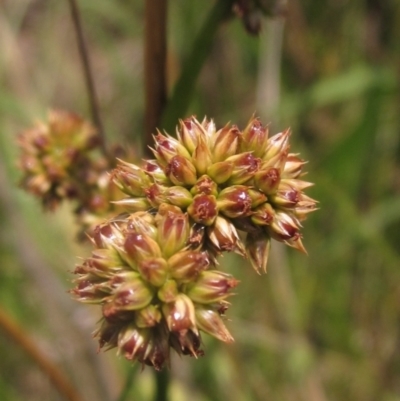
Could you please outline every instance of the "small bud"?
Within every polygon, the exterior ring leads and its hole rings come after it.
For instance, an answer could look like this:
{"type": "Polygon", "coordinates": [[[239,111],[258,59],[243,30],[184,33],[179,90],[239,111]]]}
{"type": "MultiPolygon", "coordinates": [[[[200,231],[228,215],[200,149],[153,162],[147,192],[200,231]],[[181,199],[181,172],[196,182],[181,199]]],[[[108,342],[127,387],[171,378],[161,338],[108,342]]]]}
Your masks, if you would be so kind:
{"type": "Polygon", "coordinates": [[[272,206],[268,203],[265,203],[260,206],[256,208],[251,216],[251,220],[254,224],[259,225],[259,226],[270,225],[273,220],[274,216],[274,210],[272,206]]]}
{"type": "Polygon", "coordinates": [[[218,214],[217,202],[215,196],[211,195],[205,195],[199,194],[194,197],[192,203],[187,210],[189,214],[196,223],[199,223],[204,225],[209,226],[214,222],[218,214]]]}
{"type": "Polygon", "coordinates": [[[295,155],[297,154],[289,153],[286,159],[286,160],[283,171],[282,176],[286,178],[291,178],[295,179],[301,175],[302,167],[302,166],[307,163],[295,155]]]}
{"type": "Polygon", "coordinates": [[[165,136],[158,132],[157,136],[154,137],[155,143],[155,149],[154,153],[159,163],[165,166],[170,162],[172,158],[178,155],[183,158],[190,159],[190,155],[184,146],[176,139],[169,136],[165,136]]]}
{"type": "Polygon", "coordinates": [[[212,162],[211,153],[204,136],[199,136],[197,145],[193,153],[192,162],[196,169],[198,174],[202,175],[206,173],[208,168],[212,162]]]}
{"type": "Polygon", "coordinates": [[[272,159],[282,153],[286,153],[288,149],[289,145],[288,145],[290,133],[289,129],[275,135],[268,140],[267,148],[263,154],[263,160],[266,161],[272,159]]]}
{"type": "Polygon", "coordinates": [[[231,177],[234,167],[233,163],[225,161],[221,161],[213,164],[208,167],[207,171],[207,175],[211,177],[217,184],[221,184],[227,181],[231,177]]]}
{"type": "Polygon", "coordinates": [[[196,170],[192,163],[187,159],[181,156],[177,155],[177,156],[172,157],[166,168],[166,174],[173,184],[180,186],[191,186],[195,184],[197,180],[196,170]]]}
{"type": "Polygon", "coordinates": [[[226,160],[227,158],[236,154],[238,146],[239,140],[241,134],[238,128],[234,124],[231,128],[227,125],[221,129],[215,134],[215,138],[212,151],[213,157],[213,163],[218,162],[226,160]]]}
{"type": "Polygon", "coordinates": [[[197,334],[190,330],[184,330],[178,333],[172,332],[169,337],[171,346],[173,347],[178,354],[189,355],[196,357],[205,355],[203,351],[199,349],[201,345],[201,338],[199,332],[197,334]]]}
{"type": "Polygon", "coordinates": [[[161,321],[162,315],[158,307],[154,305],[149,305],[144,308],[136,312],[135,317],[135,324],[136,324],[138,328],[144,328],[153,327],[155,326],[161,321]]]}
{"type": "Polygon", "coordinates": [[[163,302],[168,303],[175,301],[179,293],[177,284],[175,280],[167,280],[164,284],[158,291],[157,295],[159,299],[163,302]]]}
{"type": "Polygon", "coordinates": [[[276,211],[274,218],[271,224],[268,229],[272,237],[276,239],[281,241],[285,241],[295,237],[299,230],[300,224],[298,220],[293,216],[285,212],[280,211],[276,211]]]}
{"type": "Polygon", "coordinates": [[[186,251],[180,252],[168,259],[168,263],[170,270],[171,277],[183,283],[192,281],[198,276],[201,271],[206,270],[210,263],[209,258],[206,252],[202,252],[190,250],[186,251]]]}
{"type": "Polygon", "coordinates": [[[175,332],[183,332],[187,330],[191,330],[197,334],[196,322],[195,317],[195,308],[192,302],[189,297],[181,293],[176,298],[174,302],[163,304],[162,311],[164,316],[168,327],[170,331],[175,332]]]}
{"type": "Polygon", "coordinates": [[[87,259],[85,263],[85,269],[99,277],[106,278],[110,278],[114,274],[121,269],[121,259],[118,253],[115,249],[96,249],[92,251],[92,257],[87,259]]]}
{"type": "Polygon", "coordinates": [[[251,199],[252,203],[252,208],[255,208],[260,205],[266,202],[268,200],[267,199],[266,195],[259,191],[251,188],[248,188],[248,193],[251,199]]]}
{"type": "Polygon", "coordinates": [[[163,194],[167,202],[179,207],[183,209],[186,209],[191,203],[193,199],[192,195],[187,189],[180,186],[174,186],[165,190],[163,194]]]}
{"type": "Polygon", "coordinates": [[[191,154],[193,153],[198,144],[198,138],[201,136],[205,136],[203,129],[196,119],[192,117],[182,121],[181,119],[179,122],[179,127],[177,131],[177,135],[180,140],[191,154]]]}
{"type": "Polygon", "coordinates": [[[137,233],[128,233],[125,240],[124,247],[125,255],[127,262],[132,266],[141,261],[152,258],[157,258],[161,257],[161,251],[159,245],[150,237],[146,235],[137,233]]]}
{"type": "Polygon", "coordinates": [[[195,312],[196,322],[199,329],[207,333],[224,342],[229,343],[235,341],[231,335],[225,326],[219,314],[214,310],[198,306],[195,312]]]}
{"type": "Polygon", "coordinates": [[[170,181],[166,175],[164,170],[159,164],[156,160],[147,160],[143,168],[146,173],[152,177],[155,182],[161,185],[170,185],[170,181]]]}
{"type": "Polygon", "coordinates": [[[151,205],[146,198],[142,197],[137,197],[139,198],[130,198],[122,199],[117,201],[113,201],[112,203],[118,206],[120,206],[124,208],[127,212],[132,213],[149,210],[152,206],[151,205]]]}
{"type": "Polygon", "coordinates": [[[268,260],[271,241],[269,235],[263,233],[254,235],[248,234],[246,240],[246,249],[247,255],[250,261],[252,266],[258,274],[262,269],[266,273],[267,269],[267,264],[268,260]]]}
{"type": "Polygon", "coordinates": [[[212,195],[216,196],[218,193],[218,187],[216,183],[207,175],[203,175],[198,179],[196,183],[192,188],[190,192],[194,195],[202,194],[207,195],[212,195]]]}
{"type": "Polygon", "coordinates": [[[253,154],[249,152],[245,152],[247,153],[243,153],[229,157],[226,161],[228,162],[232,162],[234,166],[231,177],[229,179],[229,184],[234,185],[242,184],[250,180],[259,169],[261,164],[261,159],[255,158],[253,154]]]}
{"type": "Polygon", "coordinates": [[[163,257],[168,258],[182,249],[186,244],[189,237],[189,233],[190,229],[188,215],[184,213],[182,213],[180,209],[171,207],[167,209],[164,206],[164,212],[161,208],[157,217],[158,237],[158,242],[162,247],[163,257]]]}
{"type": "Polygon", "coordinates": [[[164,191],[163,187],[157,184],[153,184],[144,190],[147,199],[149,203],[152,207],[156,208],[162,203],[165,201],[164,191]]]}
{"type": "Polygon", "coordinates": [[[207,304],[217,302],[223,300],[229,295],[228,292],[233,288],[237,286],[239,282],[231,275],[226,273],[215,270],[209,270],[201,273],[195,283],[189,285],[186,294],[195,302],[203,304],[207,304]]]}
{"type": "Polygon", "coordinates": [[[277,192],[274,194],[269,196],[269,201],[273,204],[277,206],[284,207],[294,207],[300,201],[301,197],[301,193],[294,188],[287,185],[280,185],[277,192]]]}
{"type": "Polygon", "coordinates": [[[115,318],[120,311],[129,311],[141,309],[149,304],[153,298],[154,292],[143,279],[137,277],[119,286],[109,301],[103,307],[103,316],[110,319],[115,318]]]}
{"type": "Polygon", "coordinates": [[[280,174],[279,169],[271,167],[270,168],[259,170],[254,176],[254,181],[255,187],[264,193],[268,195],[275,192],[279,186],[280,180],[280,174]]]}
{"type": "Polygon", "coordinates": [[[245,129],[242,132],[242,139],[240,145],[240,152],[252,151],[255,157],[262,157],[264,153],[267,146],[268,140],[268,129],[262,126],[260,119],[252,117],[245,129]]]}
{"type": "Polygon", "coordinates": [[[243,245],[237,233],[235,226],[226,219],[224,217],[218,216],[215,221],[213,225],[207,228],[208,237],[214,246],[220,251],[234,251],[238,253],[243,256],[245,254],[243,245]]]}
{"type": "Polygon", "coordinates": [[[141,329],[137,328],[134,324],[130,324],[120,332],[118,339],[119,352],[121,352],[126,359],[131,360],[137,359],[142,357],[147,354],[151,351],[151,337],[150,330],[146,329],[141,329]]]}
{"type": "Polygon", "coordinates": [[[142,197],[145,195],[144,190],[146,188],[150,185],[150,181],[148,177],[142,169],[133,164],[127,163],[120,160],[117,168],[112,171],[112,180],[117,186],[120,190],[128,195],[135,197],[142,197]]]}
{"type": "Polygon", "coordinates": [[[133,231],[139,234],[142,234],[150,237],[154,240],[158,239],[157,238],[157,229],[155,226],[155,219],[150,213],[146,212],[138,212],[130,215],[127,221],[127,225],[128,231],[133,231]]]}
{"type": "Polygon", "coordinates": [[[168,270],[167,262],[162,258],[151,258],[140,261],[138,265],[138,270],[143,278],[154,286],[158,287],[164,284],[165,280],[166,281],[168,270]]]}
{"type": "Polygon", "coordinates": [[[220,211],[226,216],[230,218],[234,218],[251,215],[252,200],[249,195],[246,186],[235,185],[226,188],[221,191],[217,199],[217,204],[220,211]]]}

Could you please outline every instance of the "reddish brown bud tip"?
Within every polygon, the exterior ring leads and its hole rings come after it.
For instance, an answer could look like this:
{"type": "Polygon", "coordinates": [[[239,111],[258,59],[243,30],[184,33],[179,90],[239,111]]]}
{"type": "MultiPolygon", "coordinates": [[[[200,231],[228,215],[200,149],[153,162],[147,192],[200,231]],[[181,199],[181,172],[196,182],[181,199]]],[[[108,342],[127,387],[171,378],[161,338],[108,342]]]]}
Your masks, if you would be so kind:
{"type": "Polygon", "coordinates": [[[172,158],[166,168],[166,174],[173,184],[180,186],[191,186],[196,183],[197,179],[196,169],[190,161],[184,157],[177,155],[172,158]]]}
{"type": "Polygon", "coordinates": [[[187,210],[189,214],[196,223],[199,223],[204,225],[209,226],[213,223],[218,214],[217,202],[215,196],[211,195],[205,195],[201,194],[195,196],[192,203],[187,210]]]}

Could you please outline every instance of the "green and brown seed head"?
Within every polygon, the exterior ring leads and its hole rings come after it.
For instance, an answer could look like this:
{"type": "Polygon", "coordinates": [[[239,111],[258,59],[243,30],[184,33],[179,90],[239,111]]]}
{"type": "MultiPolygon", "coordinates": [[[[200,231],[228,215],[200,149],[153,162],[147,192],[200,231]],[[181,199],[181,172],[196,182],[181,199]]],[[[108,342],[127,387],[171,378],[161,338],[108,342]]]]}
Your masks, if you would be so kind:
{"type": "Polygon", "coordinates": [[[191,236],[193,232],[190,226],[189,216],[178,207],[164,203],[159,205],[159,210],[156,215],[146,212],[138,212],[98,227],[93,237],[94,249],[91,256],[74,270],[77,275],[76,286],[72,291],[80,302],[101,303],[103,317],[101,325],[96,334],[102,347],[110,348],[117,347],[120,353],[130,360],[135,360],[152,366],[158,370],[168,363],[171,348],[180,354],[188,354],[196,357],[202,355],[201,346],[201,330],[223,341],[228,342],[234,341],[224,324],[222,316],[228,305],[226,300],[232,290],[238,283],[231,275],[215,270],[207,253],[191,245],[191,236]]]}
{"type": "Polygon", "coordinates": [[[130,212],[153,210],[159,210],[161,205],[168,204],[178,207],[190,217],[190,221],[196,231],[198,244],[212,256],[225,251],[232,251],[248,256],[256,271],[266,270],[269,249],[272,238],[304,252],[300,231],[301,223],[309,213],[316,209],[316,202],[302,192],[313,184],[301,179],[304,162],[295,154],[289,152],[289,129],[269,138],[268,129],[254,116],[242,132],[234,125],[227,125],[217,130],[212,120],[205,119],[200,123],[193,117],[180,122],[177,132],[177,139],[159,132],[155,137],[154,160],[147,160],[142,167],[123,162],[112,173],[114,183],[130,197],[118,202],[130,212]],[[240,237],[238,231],[244,233],[244,240],[240,237]]]}

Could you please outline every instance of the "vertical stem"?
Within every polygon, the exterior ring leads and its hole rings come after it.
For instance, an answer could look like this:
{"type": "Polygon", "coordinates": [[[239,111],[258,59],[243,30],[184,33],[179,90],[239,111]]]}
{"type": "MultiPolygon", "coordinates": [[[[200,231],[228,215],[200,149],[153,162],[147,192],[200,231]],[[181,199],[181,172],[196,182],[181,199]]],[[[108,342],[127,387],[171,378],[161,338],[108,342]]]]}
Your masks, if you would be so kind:
{"type": "MultiPolygon", "coordinates": [[[[145,134],[143,144],[143,154],[151,155],[149,148],[153,143],[152,135],[156,127],[160,124],[161,118],[166,102],[166,79],[167,29],[167,0],[146,0],[145,5],[145,51],[144,58],[145,80],[145,134]]],[[[166,369],[161,372],[155,372],[156,388],[154,396],[154,401],[167,401],[168,397],[169,373],[166,369]]]]}
{"type": "Polygon", "coordinates": [[[104,155],[107,155],[107,152],[105,142],[105,135],[103,125],[100,117],[98,100],[95,87],[91,65],[89,58],[88,52],[83,33],[82,25],[78,5],[76,0],[68,0],[70,7],[70,11],[76,34],[77,40],[83,71],[86,86],[88,95],[92,119],[98,130],[101,140],[101,145],[104,155]]]}
{"type": "Polygon", "coordinates": [[[145,82],[145,135],[143,145],[143,150],[145,154],[150,154],[148,147],[153,142],[152,135],[155,129],[159,124],[166,101],[166,48],[167,36],[166,32],[167,8],[167,0],[146,0],[145,5],[145,52],[144,56],[145,82]]]}

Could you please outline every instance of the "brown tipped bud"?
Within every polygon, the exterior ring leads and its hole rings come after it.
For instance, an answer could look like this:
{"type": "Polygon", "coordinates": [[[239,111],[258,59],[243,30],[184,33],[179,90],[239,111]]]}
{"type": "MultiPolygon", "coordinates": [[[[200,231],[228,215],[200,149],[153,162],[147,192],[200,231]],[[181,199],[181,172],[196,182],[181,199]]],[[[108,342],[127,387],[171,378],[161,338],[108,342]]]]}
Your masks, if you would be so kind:
{"type": "Polygon", "coordinates": [[[267,265],[271,241],[270,236],[264,233],[254,235],[248,234],[246,240],[246,249],[247,255],[250,261],[252,266],[259,274],[261,270],[266,273],[267,269],[267,265]]]}
{"type": "Polygon", "coordinates": [[[141,329],[137,328],[134,324],[129,324],[124,330],[120,332],[118,339],[119,352],[123,354],[126,359],[131,360],[142,358],[145,355],[150,353],[151,349],[151,337],[150,330],[146,329],[141,329]]]}
{"type": "Polygon", "coordinates": [[[289,240],[297,235],[300,227],[300,223],[294,216],[282,211],[276,211],[274,218],[271,224],[268,229],[272,237],[278,240],[283,241],[289,240]]]}
{"type": "Polygon", "coordinates": [[[206,173],[208,168],[212,164],[211,152],[207,144],[205,136],[199,136],[198,140],[198,144],[194,150],[192,158],[192,162],[196,169],[198,174],[201,175],[206,173]]]}
{"type": "Polygon", "coordinates": [[[166,168],[166,174],[172,183],[179,186],[191,186],[195,184],[197,180],[196,169],[190,161],[184,157],[178,155],[171,158],[171,159],[166,168]]]}
{"type": "Polygon", "coordinates": [[[154,296],[154,292],[151,288],[143,279],[136,277],[118,287],[111,299],[103,307],[103,316],[108,319],[114,319],[120,311],[129,311],[141,309],[149,304],[154,296]]]}
{"type": "Polygon", "coordinates": [[[216,196],[218,193],[218,187],[216,183],[208,176],[207,175],[203,175],[197,180],[196,184],[192,187],[191,192],[194,195],[202,194],[207,195],[212,195],[216,196]]]}
{"type": "Polygon", "coordinates": [[[208,237],[212,243],[218,251],[234,251],[244,256],[244,248],[236,230],[235,226],[226,219],[220,216],[218,216],[212,226],[207,228],[208,237]]]}
{"type": "Polygon", "coordinates": [[[211,177],[217,184],[221,184],[227,181],[231,177],[234,167],[233,163],[225,161],[221,161],[223,162],[219,162],[215,163],[208,167],[207,171],[207,175],[211,177]]]}
{"type": "Polygon", "coordinates": [[[155,226],[155,221],[154,216],[147,212],[138,212],[129,216],[127,221],[127,225],[128,231],[133,231],[139,234],[143,234],[150,237],[155,240],[157,239],[157,229],[155,226]]]}
{"type": "Polygon", "coordinates": [[[109,295],[111,291],[111,287],[107,281],[100,281],[98,280],[94,281],[90,274],[85,276],[81,276],[77,281],[77,286],[71,291],[81,302],[88,303],[99,303],[103,302],[109,295]]]}
{"type": "Polygon", "coordinates": [[[168,266],[166,262],[163,258],[152,258],[146,259],[141,261],[137,266],[138,270],[143,278],[154,286],[158,287],[163,285],[166,280],[168,272],[168,266]]]}
{"type": "Polygon", "coordinates": [[[293,237],[287,240],[283,241],[285,244],[296,249],[305,254],[307,254],[307,252],[301,240],[301,235],[298,231],[293,237]]]}
{"type": "Polygon", "coordinates": [[[260,167],[261,163],[261,159],[255,158],[253,154],[249,152],[245,152],[247,153],[243,153],[229,157],[226,161],[233,163],[234,167],[231,177],[229,179],[229,184],[234,185],[242,184],[251,179],[260,167]]]}
{"type": "Polygon", "coordinates": [[[142,169],[133,164],[130,164],[119,160],[119,166],[113,170],[112,175],[112,180],[117,186],[120,190],[128,195],[135,197],[142,197],[145,195],[144,190],[146,188],[151,184],[149,178],[142,169]]]}
{"type": "Polygon", "coordinates": [[[151,205],[146,198],[138,197],[140,198],[127,198],[112,202],[114,204],[123,207],[127,212],[132,213],[149,210],[152,206],[151,205]]]}
{"type": "Polygon", "coordinates": [[[179,293],[177,284],[175,280],[167,280],[164,284],[159,290],[157,294],[158,298],[163,302],[168,303],[175,301],[179,293]]]}
{"type": "Polygon", "coordinates": [[[300,176],[302,171],[302,166],[307,163],[301,159],[295,154],[289,153],[286,159],[286,160],[283,171],[282,176],[286,178],[296,178],[300,176]]]}
{"type": "Polygon", "coordinates": [[[189,250],[177,253],[168,259],[168,264],[170,268],[170,273],[172,278],[179,281],[184,283],[192,281],[198,276],[200,272],[204,270],[208,267],[210,263],[209,258],[206,252],[202,252],[189,250]]]}
{"type": "Polygon", "coordinates": [[[263,127],[259,118],[252,118],[249,122],[247,126],[242,132],[242,139],[240,145],[240,152],[252,151],[255,157],[262,157],[266,149],[268,141],[268,129],[265,127],[263,127]]]}
{"type": "Polygon", "coordinates": [[[157,220],[158,234],[158,242],[162,247],[163,257],[168,258],[183,248],[186,244],[189,237],[189,233],[190,229],[188,215],[181,212],[181,210],[170,207],[169,209],[160,210],[157,220]]]}
{"type": "Polygon", "coordinates": [[[161,251],[159,245],[150,237],[146,235],[137,233],[128,233],[125,241],[124,246],[125,256],[127,261],[131,266],[135,266],[137,262],[138,263],[144,260],[148,259],[157,258],[161,257],[161,251]]]}
{"type": "Polygon", "coordinates": [[[196,322],[199,329],[207,333],[224,342],[229,343],[235,341],[231,335],[225,326],[219,314],[215,311],[211,309],[205,308],[198,306],[195,312],[196,322]]]}
{"type": "Polygon", "coordinates": [[[200,334],[194,332],[190,330],[188,331],[185,330],[179,333],[173,332],[169,336],[171,346],[173,347],[178,354],[189,355],[196,357],[205,355],[203,351],[199,349],[201,345],[201,341],[200,334]]]}
{"type": "Polygon", "coordinates": [[[189,153],[193,153],[198,144],[198,138],[205,135],[202,127],[194,117],[193,117],[183,120],[179,120],[179,128],[177,131],[177,135],[180,140],[184,145],[189,152],[189,153]]]}
{"type": "Polygon", "coordinates": [[[280,185],[277,192],[274,194],[269,196],[269,201],[273,204],[277,206],[285,207],[290,208],[288,207],[293,207],[300,201],[301,197],[301,193],[294,188],[287,185],[280,185]]]}
{"type": "Polygon", "coordinates": [[[165,136],[158,132],[158,135],[154,137],[155,141],[155,149],[154,153],[157,159],[162,165],[166,165],[170,162],[172,158],[178,155],[183,158],[190,159],[190,155],[183,145],[176,139],[169,136],[165,136]]]}
{"type": "Polygon", "coordinates": [[[108,278],[121,269],[121,259],[118,253],[115,249],[94,249],[91,258],[87,259],[84,265],[84,269],[89,272],[96,274],[99,277],[108,278]]]}
{"type": "Polygon", "coordinates": [[[156,160],[147,160],[143,168],[146,173],[152,177],[155,182],[161,185],[170,185],[170,181],[166,175],[164,170],[159,164],[156,160]]]}
{"type": "Polygon", "coordinates": [[[163,194],[167,202],[179,207],[183,209],[186,209],[191,203],[193,199],[192,195],[187,189],[180,186],[174,186],[165,190],[163,194]]]}
{"type": "Polygon", "coordinates": [[[215,270],[209,270],[201,273],[195,283],[189,285],[186,293],[195,303],[207,304],[217,302],[223,300],[229,295],[228,292],[233,288],[237,286],[239,282],[231,275],[226,273],[215,270]]]}
{"type": "Polygon", "coordinates": [[[117,226],[110,224],[104,224],[95,228],[93,236],[93,240],[98,248],[115,249],[115,245],[118,245],[124,241],[124,237],[122,233],[117,226]]]}
{"type": "Polygon", "coordinates": [[[303,190],[313,186],[315,184],[310,182],[309,182],[298,179],[288,178],[282,178],[281,180],[281,184],[280,186],[286,187],[293,188],[299,191],[303,191],[303,190]]]}
{"type": "Polygon", "coordinates": [[[213,159],[214,163],[226,160],[228,157],[233,156],[237,152],[239,141],[241,134],[237,126],[233,125],[232,127],[226,126],[218,131],[215,135],[215,139],[213,145],[212,154],[213,152],[213,159]]]}
{"type": "Polygon", "coordinates": [[[268,161],[268,160],[273,158],[281,153],[286,153],[288,149],[288,145],[290,133],[289,129],[277,134],[270,138],[269,138],[267,147],[262,157],[264,161],[268,161]]]}
{"type": "Polygon", "coordinates": [[[241,217],[251,215],[252,200],[248,192],[247,187],[238,185],[234,185],[226,188],[220,192],[217,200],[217,204],[220,211],[226,216],[230,218],[234,218],[241,217]]]}
{"type": "Polygon", "coordinates": [[[262,226],[265,225],[270,225],[273,220],[274,216],[274,210],[272,206],[268,203],[265,203],[255,209],[251,217],[251,220],[254,224],[262,226]]]}
{"type": "Polygon", "coordinates": [[[189,214],[196,223],[202,224],[206,226],[210,226],[215,220],[218,214],[217,202],[215,196],[211,195],[204,195],[200,194],[195,196],[192,203],[187,210],[189,214]]]}
{"type": "Polygon", "coordinates": [[[174,302],[163,304],[162,311],[164,316],[168,327],[170,331],[175,332],[183,332],[187,330],[191,330],[196,333],[197,333],[196,323],[195,318],[195,308],[192,302],[189,297],[181,293],[176,298],[174,302]]]}
{"type": "Polygon", "coordinates": [[[136,312],[135,317],[135,324],[136,324],[138,328],[144,328],[153,327],[155,326],[161,321],[162,315],[158,307],[154,305],[149,305],[144,308],[136,312]]]}
{"type": "Polygon", "coordinates": [[[271,168],[264,169],[257,172],[254,176],[254,183],[257,189],[268,195],[274,193],[277,189],[279,185],[280,181],[280,172],[278,168],[269,167],[271,168]]]}
{"type": "Polygon", "coordinates": [[[163,187],[157,184],[153,184],[144,190],[147,199],[149,203],[152,207],[157,208],[161,203],[165,202],[164,189],[163,187]]]}

